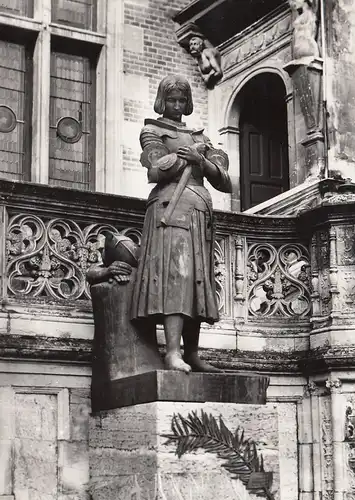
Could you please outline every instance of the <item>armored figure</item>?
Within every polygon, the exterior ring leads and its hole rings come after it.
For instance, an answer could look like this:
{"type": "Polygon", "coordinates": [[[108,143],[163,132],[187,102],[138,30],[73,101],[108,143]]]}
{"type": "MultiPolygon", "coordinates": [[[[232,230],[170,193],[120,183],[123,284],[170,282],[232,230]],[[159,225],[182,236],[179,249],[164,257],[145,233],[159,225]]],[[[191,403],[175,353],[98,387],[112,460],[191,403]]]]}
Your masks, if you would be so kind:
{"type": "Polygon", "coordinates": [[[213,324],[218,319],[218,310],[215,289],[213,252],[214,241],[212,205],[211,197],[204,185],[204,177],[217,189],[223,192],[231,192],[231,184],[228,172],[228,157],[223,151],[214,149],[202,130],[191,130],[181,120],[183,115],[191,115],[193,106],[190,84],[180,76],[167,76],[161,82],[158,89],[154,110],[162,116],[157,119],[147,119],[139,137],[142,149],[141,163],[147,169],[148,181],[156,183],[148,198],[136,281],[133,296],[132,321],[143,321],[148,330],[161,322],[164,326],[167,349],[165,360],[166,368],[184,371],[214,371],[215,369],[200,359],[197,354],[201,321],[213,324]],[[181,336],[184,342],[184,360],[180,351],[181,336]]]}

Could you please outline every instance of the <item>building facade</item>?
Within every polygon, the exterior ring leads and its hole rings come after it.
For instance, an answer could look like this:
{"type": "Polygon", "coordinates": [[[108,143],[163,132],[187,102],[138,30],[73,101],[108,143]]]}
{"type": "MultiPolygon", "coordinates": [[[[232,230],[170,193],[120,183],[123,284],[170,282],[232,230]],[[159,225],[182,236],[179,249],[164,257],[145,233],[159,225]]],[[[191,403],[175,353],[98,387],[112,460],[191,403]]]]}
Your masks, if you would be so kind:
{"type": "MultiPolygon", "coordinates": [[[[268,404],[277,416],[278,464],[274,472],[281,500],[350,499],[355,496],[353,410],[355,402],[354,349],[355,198],[353,188],[355,101],[355,8],[348,0],[289,2],[284,1],[206,0],[4,0],[0,1],[0,254],[1,278],[0,345],[0,500],[82,500],[90,498],[88,441],[90,404],[90,363],[93,324],[86,270],[99,260],[104,230],[123,231],[138,243],[144,215],[144,201],[150,189],[140,158],[139,133],[145,117],[154,117],[153,106],[158,83],[166,74],[179,73],[192,83],[195,113],[187,120],[194,127],[205,127],[213,143],[229,152],[233,194],[212,192],[216,214],[215,274],[221,321],[213,327],[204,327],[201,343],[204,357],[221,368],[269,374],[268,404]],[[222,55],[223,78],[211,89],[207,89],[187,45],[193,33],[203,38],[222,55]],[[310,36],[317,46],[314,53],[305,52],[306,61],[297,52],[299,44],[310,36]],[[310,10],[308,25],[298,18],[310,10]],[[300,24],[308,29],[299,35],[300,24]]],[[[271,444],[263,443],[272,455],[271,444]]]]}

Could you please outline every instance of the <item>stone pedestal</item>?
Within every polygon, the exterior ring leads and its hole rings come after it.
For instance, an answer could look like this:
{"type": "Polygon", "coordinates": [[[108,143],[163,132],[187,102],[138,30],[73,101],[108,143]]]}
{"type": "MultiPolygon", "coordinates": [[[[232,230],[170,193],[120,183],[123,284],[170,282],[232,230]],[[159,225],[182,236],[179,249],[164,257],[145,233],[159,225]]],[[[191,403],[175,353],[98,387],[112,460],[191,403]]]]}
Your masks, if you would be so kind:
{"type": "MultiPolygon", "coordinates": [[[[225,500],[266,498],[271,500],[279,498],[280,470],[280,446],[278,410],[276,405],[253,405],[228,403],[164,402],[156,402],[108,411],[92,418],[90,432],[90,470],[91,478],[90,491],[93,500],[214,500],[218,498],[225,500]],[[244,446],[227,445],[222,437],[215,439],[214,425],[221,429],[228,430],[235,434],[238,427],[239,438],[243,430],[245,439],[252,439],[256,444],[256,459],[263,460],[265,472],[252,471],[248,477],[243,477],[243,460],[237,460],[244,446]],[[177,421],[183,435],[184,431],[181,417],[188,422],[197,417],[200,421],[198,435],[190,430],[195,437],[171,439],[173,420],[177,421]],[[188,442],[194,444],[194,450],[183,452],[188,442]],[[241,474],[232,473],[233,462],[236,470],[239,462],[241,474]],[[177,454],[179,446],[181,457],[177,454]]],[[[282,472],[292,474],[292,470],[282,472]]]]}
{"type": "Polygon", "coordinates": [[[95,413],[91,416],[89,437],[90,451],[90,492],[92,500],[192,500],[238,499],[242,500],[262,498],[279,500],[282,486],[287,485],[287,494],[282,498],[293,499],[297,489],[297,434],[289,429],[295,429],[295,416],[291,405],[265,404],[268,377],[240,374],[186,374],[170,371],[158,371],[120,380],[122,402],[125,398],[124,390],[137,396],[132,405],[95,413]],[[143,393],[147,396],[149,389],[155,401],[138,404],[143,393]]]}

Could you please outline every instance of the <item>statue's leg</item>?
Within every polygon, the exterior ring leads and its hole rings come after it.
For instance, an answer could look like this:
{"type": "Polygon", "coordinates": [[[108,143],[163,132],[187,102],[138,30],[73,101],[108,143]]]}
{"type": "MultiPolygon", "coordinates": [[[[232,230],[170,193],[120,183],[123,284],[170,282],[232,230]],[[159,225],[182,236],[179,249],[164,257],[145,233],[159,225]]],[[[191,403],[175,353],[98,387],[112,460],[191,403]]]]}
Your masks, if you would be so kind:
{"type": "Polygon", "coordinates": [[[184,348],[184,360],[192,367],[192,371],[201,372],[219,372],[223,370],[221,370],[202,360],[200,358],[198,355],[198,349],[200,330],[200,321],[192,319],[185,321],[182,336],[183,334],[184,348]]]}
{"type": "Polygon", "coordinates": [[[191,367],[182,359],[180,344],[184,322],[184,316],[176,314],[170,315],[164,317],[164,327],[166,342],[166,354],[164,362],[167,369],[182,371],[188,373],[191,371],[191,367]]]}

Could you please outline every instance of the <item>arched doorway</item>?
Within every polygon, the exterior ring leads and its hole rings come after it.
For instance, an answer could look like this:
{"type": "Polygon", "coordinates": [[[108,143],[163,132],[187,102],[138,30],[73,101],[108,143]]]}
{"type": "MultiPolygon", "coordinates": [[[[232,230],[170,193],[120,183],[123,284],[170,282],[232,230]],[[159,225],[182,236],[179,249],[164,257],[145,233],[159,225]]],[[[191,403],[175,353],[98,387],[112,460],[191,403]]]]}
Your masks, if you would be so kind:
{"type": "Polygon", "coordinates": [[[246,210],[289,189],[288,141],[287,110],[285,99],[286,91],[282,79],[274,73],[263,73],[254,77],[244,86],[239,95],[240,109],[240,119],[239,123],[240,135],[240,178],[241,210],[246,210]]]}

